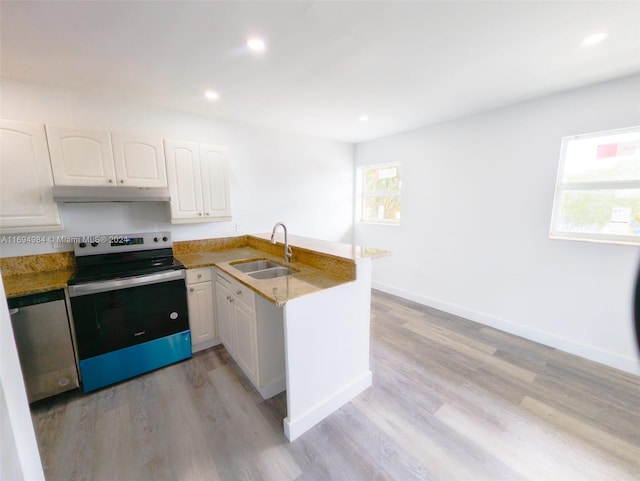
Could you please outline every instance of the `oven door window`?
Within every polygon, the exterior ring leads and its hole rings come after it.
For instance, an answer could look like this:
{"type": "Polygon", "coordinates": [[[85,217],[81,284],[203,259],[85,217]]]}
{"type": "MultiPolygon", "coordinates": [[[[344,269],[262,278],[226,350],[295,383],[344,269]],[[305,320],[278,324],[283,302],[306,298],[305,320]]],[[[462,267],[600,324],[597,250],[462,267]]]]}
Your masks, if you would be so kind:
{"type": "Polygon", "coordinates": [[[79,358],[84,359],[187,330],[189,329],[188,314],[185,281],[181,279],[161,283],[132,287],[70,298],[77,342],[79,358]]]}

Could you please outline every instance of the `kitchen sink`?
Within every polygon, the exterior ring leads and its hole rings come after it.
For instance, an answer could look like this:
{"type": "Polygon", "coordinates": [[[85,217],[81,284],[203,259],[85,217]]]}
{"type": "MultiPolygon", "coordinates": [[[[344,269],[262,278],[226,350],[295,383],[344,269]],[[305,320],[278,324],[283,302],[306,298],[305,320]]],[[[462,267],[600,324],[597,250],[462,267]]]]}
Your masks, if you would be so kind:
{"type": "Polygon", "coordinates": [[[232,267],[242,272],[247,273],[272,268],[281,267],[280,265],[265,259],[258,259],[260,260],[241,261],[229,263],[232,267]]]}
{"type": "Polygon", "coordinates": [[[271,279],[293,274],[297,273],[297,270],[282,266],[280,264],[264,259],[254,259],[229,263],[232,267],[256,279],[271,279]]]}
{"type": "Polygon", "coordinates": [[[253,272],[248,273],[248,275],[256,279],[271,279],[293,274],[297,273],[299,271],[284,267],[278,266],[276,267],[267,268],[253,272]]]}

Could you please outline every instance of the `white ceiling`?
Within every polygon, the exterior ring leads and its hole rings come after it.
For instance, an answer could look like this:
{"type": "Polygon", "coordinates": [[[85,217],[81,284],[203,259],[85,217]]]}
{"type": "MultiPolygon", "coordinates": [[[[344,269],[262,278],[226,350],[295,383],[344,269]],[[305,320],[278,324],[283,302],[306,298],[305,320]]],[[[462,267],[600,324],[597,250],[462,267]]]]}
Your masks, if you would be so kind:
{"type": "Polygon", "coordinates": [[[344,141],[359,142],[584,85],[640,72],[640,2],[437,1],[366,1],[158,2],[93,1],[77,2],[0,1],[0,66],[3,77],[99,94],[344,141]],[[261,55],[250,54],[244,43],[248,36],[257,34],[265,37],[269,49],[261,55]],[[603,29],[610,35],[602,44],[588,49],[580,46],[583,37],[603,29]],[[207,88],[217,90],[221,99],[212,103],[202,95],[207,88]],[[362,113],[371,117],[367,123],[358,121],[362,113]]]}

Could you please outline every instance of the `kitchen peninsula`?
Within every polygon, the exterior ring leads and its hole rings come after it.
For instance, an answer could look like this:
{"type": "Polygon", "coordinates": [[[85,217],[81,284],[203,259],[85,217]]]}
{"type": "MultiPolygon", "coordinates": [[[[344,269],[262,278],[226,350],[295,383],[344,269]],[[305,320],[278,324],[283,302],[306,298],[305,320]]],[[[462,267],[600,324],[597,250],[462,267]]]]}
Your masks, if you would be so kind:
{"type": "MultiPolygon", "coordinates": [[[[239,285],[238,294],[246,287],[255,295],[255,305],[258,310],[261,305],[275,313],[271,318],[280,320],[283,335],[279,341],[284,351],[285,378],[277,380],[261,394],[280,392],[286,385],[287,416],[284,420],[284,432],[288,439],[293,440],[371,385],[372,379],[369,367],[369,334],[371,274],[371,259],[386,254],[382,251],[294,236],[288,236],[293,255],[287,266],[296,271],[294,274],[268,279],[257,279],[235,268],[240,261],[261,259],[283,264],[283,243],[270,244],[269,234],[174,242],[174,254],[187,268],[187,280],[191,270],[214,268],[214,276],[230,278],[239,285]]],[[[16,258],[0,259],[7,297],[31,293],[29,279],[52,278],[60,288],[61,275],[71,272],[67,266],[62,270],[41,269],[46,272],[37,272],[38,258],[43,256],[25,256],[33,259],[16,258]],[[33,266],[31,272],[24,268],[26,264],[33,266]]],[[[34,288],[40,291],[49,289],[41,281],[34,288]]],[[[219,305],[226,298],[216,293],[216,301],[219,305]]]]}
{"type": "Polygon", "coordinates": [[[287,417],[284,421],[284,430],[288,440],[293,440],[371,385],[372,377],[369,367],[369,340],[371,273],[371,259],[386,252],[349,245],[326,242],[295,236],[288,236],[293,255],[289,266],[300,271],[294,275],[262,280],[254,279],[232,267],[238,260],[256,258],[282,261],[283,245],[281,241],[274,245],[269,242],[269,233],[239,238],[181,243],[175,243],[176,256],[189,268],[212,266],[232,276],[260,296],[282,309],[286,371],[287,417]]]}

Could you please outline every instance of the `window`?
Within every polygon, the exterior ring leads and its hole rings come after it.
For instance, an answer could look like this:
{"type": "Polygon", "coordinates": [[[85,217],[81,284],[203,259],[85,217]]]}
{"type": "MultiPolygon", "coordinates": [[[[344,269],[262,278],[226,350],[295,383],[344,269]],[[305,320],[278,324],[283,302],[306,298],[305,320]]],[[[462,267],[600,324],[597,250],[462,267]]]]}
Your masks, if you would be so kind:
{"type": "Polygon", "coordinates": [[[386,224],[399,224],[400,218],[400,204],[401,172],[400,163],[385,164],[365,166],[358,168],[358,201],[357,205],[359,221],[364,222],[386,224]]]}
{"type": "Polygon", "coordinates": [[[550,237],[555,238],[630,244],[640,245],[640,126],[623,129],[568,137],[562,140],[561,153],[551,227],[550,237]]]}

